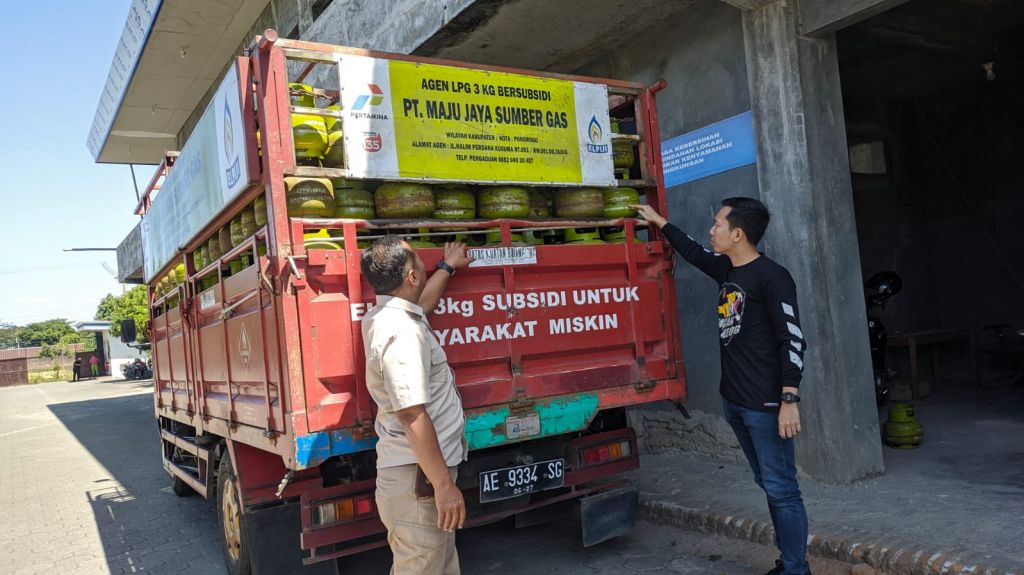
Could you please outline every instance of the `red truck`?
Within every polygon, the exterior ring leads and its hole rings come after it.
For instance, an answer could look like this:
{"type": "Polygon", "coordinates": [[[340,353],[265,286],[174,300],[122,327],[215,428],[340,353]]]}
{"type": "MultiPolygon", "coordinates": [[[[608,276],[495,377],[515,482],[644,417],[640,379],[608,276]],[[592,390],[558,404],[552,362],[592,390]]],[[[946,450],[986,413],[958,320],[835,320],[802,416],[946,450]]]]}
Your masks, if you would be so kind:
{"type": "MultiPolygon", "coordinates": [[[[328,179],[370,187],[385,182],[562,188],[603,186],[634,189],[664,214],[655,94],[663,86],[515,70],[282,39],[269,29],[235,62],[181,152],[168,152],[136,210],[143,215],[144,260],[150,300],[155,409],[166,468],[176,494],[216,499],[226,564],[232,573],[335,569],[332,559],[385,545],[385,530],[375,511],[374,405],[365,387],[360,320],[376,296],[360,274],[360,246],[386,232],[416,235],[422,259],[432,265],[442,254],[429,240],[452,233],[452,222],[427,218],[403,220],[295,216],[294,178],[328,179]],[[313,115],[338,128],[334,165],[326,166],[327,149],[314,160],[298,125],[313,115]],[[320,78],[310,94],[296,94],[294,83],[320,78]]],[[[584,545],[594,544],[632,529],[638,494],[623,475],[639,465],[635,432],[626,423],[627,406],[685,398],[671,249],[633,217],[575,219],[506,217],[458,222],[478,261],[454,277],[431,323],[453,367],[466,414],[469,460],[460,467],[457,483],[465,495],[471,526],[514,516],[518,527],[570,515],[578,505],[584,545]],[[593,231],[618,232],[617,240],[597,241],[593,231]],[[545,232],[555,241],[533,241],[545,232]]]]}

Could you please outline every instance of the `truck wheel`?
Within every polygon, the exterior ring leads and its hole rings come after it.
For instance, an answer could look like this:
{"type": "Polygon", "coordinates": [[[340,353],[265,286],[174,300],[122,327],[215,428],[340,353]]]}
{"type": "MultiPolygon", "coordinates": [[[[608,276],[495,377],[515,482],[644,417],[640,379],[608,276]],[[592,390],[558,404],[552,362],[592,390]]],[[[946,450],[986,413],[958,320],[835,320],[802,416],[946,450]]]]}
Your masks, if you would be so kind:
{"type": "Polygon", "coordinates": [[[251,551],[246,517],[244,516],[237,484],[237,478],[234,474],[230,456],[225,454],[219,463],[217,478],[217,499],[219,524],[222,532],[222,548],[228,573],[232,575],[250,575],[252,571],[251,566],[251,551]]]}
{"type": "Polygon", "coordinates": [[[179,497],[187,497],[195,494],[196,492],[186,483],[179,477],[172,474],[171,487],[174,494],[179,497]]]}

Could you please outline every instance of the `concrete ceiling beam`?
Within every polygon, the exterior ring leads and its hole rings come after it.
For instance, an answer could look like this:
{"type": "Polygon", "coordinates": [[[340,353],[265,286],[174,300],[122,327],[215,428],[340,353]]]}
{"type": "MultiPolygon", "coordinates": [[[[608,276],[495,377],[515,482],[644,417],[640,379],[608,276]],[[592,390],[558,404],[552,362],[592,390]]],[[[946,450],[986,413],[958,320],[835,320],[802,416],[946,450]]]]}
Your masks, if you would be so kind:
{"type": "Polygon", "coordinates": [[[758,10],[776,2],[783,1],[785,0],[722,0],[722,1],[739,9],[749,11],[758,10]]]}

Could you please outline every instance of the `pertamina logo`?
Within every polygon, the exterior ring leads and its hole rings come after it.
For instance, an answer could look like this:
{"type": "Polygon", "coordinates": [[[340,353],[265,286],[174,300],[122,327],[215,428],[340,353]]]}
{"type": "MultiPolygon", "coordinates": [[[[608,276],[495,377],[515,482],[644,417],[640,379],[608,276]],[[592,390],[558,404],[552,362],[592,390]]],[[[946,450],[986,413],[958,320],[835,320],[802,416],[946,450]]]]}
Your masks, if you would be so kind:
{"type": "Polygon", "coordinates": [[[247,373],[249,368],[251,353],[251,345],[245,324],[242,323],[239,334],[239,341],[238,346],[239,356],[245,372],[247,373]]]}
{"type": "Polygon", "coordinates": [[[590,143],[587,144],[587,150],[592,153],[608,153],[609,147],[607,144],[601,144],[603,136],[603,131],[595,116],[592,117],[588,127],[588,132],[590,143]]]}
{"type": "Polygon", "coordinates": [[[363,94],[358,97],[352,107],[352,110],[362,110],[368,102],[371,107],[376,106],[382,103],[384,98],[384,94],[381,88],[375,84],[368,84],[368,88],[371,94],[363,94]]]}
{"type": "Polygon", "coordinates": [[[228,167],[225,171],[227,185],[230,189],[235,186],[241,176],[241,172],[239,158],[235,150],[232,115],[231,110],[226,97],[224,102],[223,123],[223,145],[228,167]]]}

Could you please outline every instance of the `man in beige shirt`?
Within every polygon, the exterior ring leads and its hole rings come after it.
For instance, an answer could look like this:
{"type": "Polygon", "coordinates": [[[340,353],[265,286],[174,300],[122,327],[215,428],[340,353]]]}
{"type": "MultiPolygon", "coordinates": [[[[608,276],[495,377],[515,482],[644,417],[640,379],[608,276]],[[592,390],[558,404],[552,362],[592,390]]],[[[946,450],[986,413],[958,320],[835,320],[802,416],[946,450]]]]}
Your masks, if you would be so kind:
{"type": "Polygon", "coordinates": [[[453,530],[463,527],[466,513],[463,496],[455,483],[458,464],[466,459],[468,452],[464,437],[465,421],[461,403],[446,356],[425,317],[435,309],[452,274],[471,263],[463,243],[445,244],[444,258],[428,281],[423,260],[405,242],[393,235],[376,241],[362,253],[362,272],[377,293],[377,303],[362,319],[362,332],[366,358],[366,385],[377,406],[375,429],[378,436],[376,499],[379,514],[388,531],[388,541],[393,553],[392,575],[459,575],[459,565],[453,530]],[[420,468],[434,490],[434,497],[416,497],[417,468],[420,468]]]}

